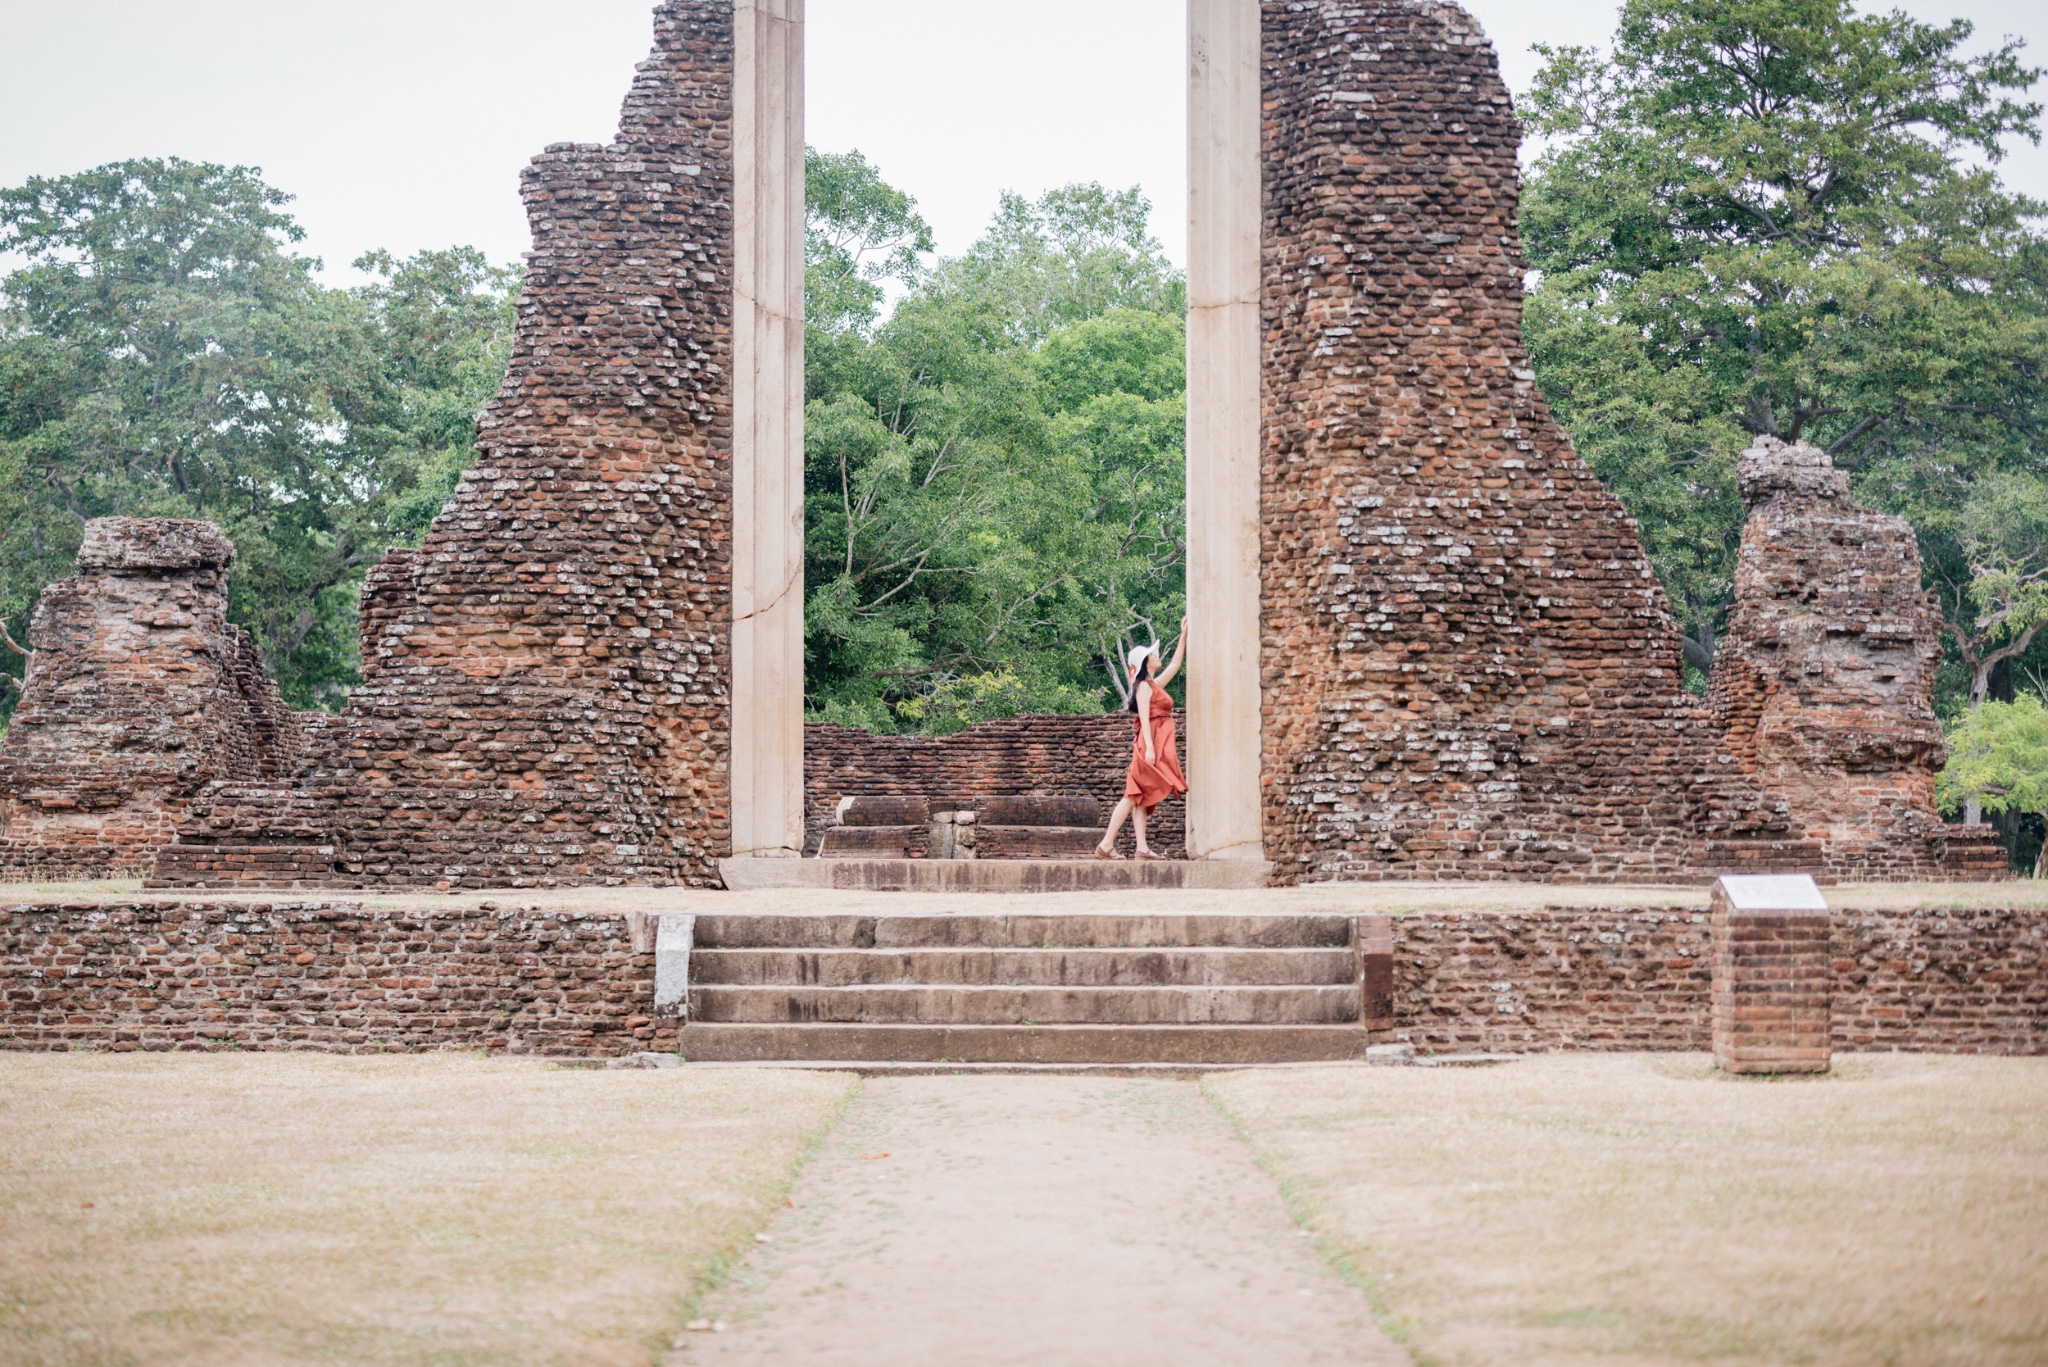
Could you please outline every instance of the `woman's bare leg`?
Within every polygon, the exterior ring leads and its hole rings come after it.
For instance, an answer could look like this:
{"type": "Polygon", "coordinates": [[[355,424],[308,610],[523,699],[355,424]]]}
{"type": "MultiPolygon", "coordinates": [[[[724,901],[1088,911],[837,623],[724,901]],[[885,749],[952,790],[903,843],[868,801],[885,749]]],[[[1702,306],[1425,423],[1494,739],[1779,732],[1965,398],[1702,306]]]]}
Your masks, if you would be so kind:
{"type": "Polygon", "coordinates": [[[1136,853],[1142,855],[1150,853],[1147,841],[1146,814],[1143,808],[1133,805],[1133,816],[1136,853]]]}
{"type": "Polygon", "coordinates": [[[1113,813],[1104,836],[1097,849],[1113,854],[1117,835],[1124,821],[1135,809],[1135,804],[1131,799],[1125,798],[1120,800],[1113,813]]]}

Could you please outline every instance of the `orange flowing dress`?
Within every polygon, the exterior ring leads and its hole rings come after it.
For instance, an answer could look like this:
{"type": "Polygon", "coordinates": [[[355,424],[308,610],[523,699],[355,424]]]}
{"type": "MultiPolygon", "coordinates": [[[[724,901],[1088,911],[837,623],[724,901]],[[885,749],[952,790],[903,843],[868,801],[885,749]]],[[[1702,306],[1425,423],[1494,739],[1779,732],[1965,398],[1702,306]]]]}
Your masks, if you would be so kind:
{"type": "Polygon", "coordinates": [[[1165,690],[1155,685],[1149,691],[1149,709],[1157,761],[1148,761],[1145,756],[1144,730],[1141,720],[1134,715],[1134,739],[1133,756],[1128,770],[1124,796],[1149,815],[1167,797],[1188,792],[1188,785],[1178,762],[1172,700],[1165,690]]]}

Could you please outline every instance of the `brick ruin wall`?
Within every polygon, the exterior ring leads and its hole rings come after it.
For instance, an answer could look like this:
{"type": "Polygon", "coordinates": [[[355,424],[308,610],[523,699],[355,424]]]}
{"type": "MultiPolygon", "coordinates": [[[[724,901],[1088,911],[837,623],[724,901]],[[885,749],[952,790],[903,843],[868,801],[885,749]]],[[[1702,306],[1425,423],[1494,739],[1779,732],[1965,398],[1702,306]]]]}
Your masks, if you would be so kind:
{"type": "MultiPolygon", "coordinates": [[[[654,957],[625,916],[548,911],[368,912],[356,905],[139,902],[104,906],[47,904],[0,908],[0,1049],[307,1049],[366,1053],[449,1048],[596,1057],[677,1046],[677,1023],[654,1014],[654,957]]],[[[1422,913],[1394,918],[1394,1033],[1428,1051],[1705,1050],[1709,1041],[1710,925],[1703,909],[1556,908],[1529,912],[1422,913]]],[[[1831,929],[1835,1050],[2048,1054],[2048,913],[2037,910],[1838,911],[1831,929]]]]}
{"type": "Polygon", "coordinates": [[[730,607],[732,216],[732,6],[712,0],[671,0],[656,11],[654,54],[640,66],[611,145],[553,145],[523,173],[522,192],[534,237],[508,376],[480,420],[480,457],[418,551],[393,550],[365,585],[363,685],[293,785],[218,789],[198,805],[160,871],[166,883],[204,882],[240,871],[318,866],[328,846],[340,882],[546,886],[585,882],[711,883],[729,843],[727,750],[730,607]]]}
{"type": "Polygon", "coordinates": [[[1934,679],[1942,654],[1940,609],[1923,582],[1917,539],[1907,520],[1863,509],[1849,498],[1849,479],[1820,448],[1763,436],[1738,461],[1738,480],[1749,513],[1739,553],[1729,625],[1711,673],[1710,702],[1727,748],[1751,781],[1785,806],[1802,828],[1795,833],[1824,852],[1813,868],[1836,876],[1906,879],[1942,876],[1962,864],[1994,876],[2005,869],[2005,851],[1990,841],[1958,839],[1934,807],[1935,780],[1947,754],[1932,702],[1934,679]]]}
{"type": "Polygon", "coordinates": [[[626,917],[539,910],[512,912],[371,912],[350,904],[140,902],[120,905],[29,905],[0,908],[0,1048],[150,1050],[293,1049],[365,1054],[455,1048],[556,1056],[597,1056],[677,1048],[679,1021],[654,1015],[655,954],[626,917]]]}
{"type": "MultiPolygon", "coordinates": [[[[1265,3],[1262,691],[1268,849],[1282,882],[1367,878],[1670,879],[1714,869],[1812,868],[1837,877],[1983,875],[2002,867],[1996,847],[1949,838],[1921,797],[1931,767],[1922,638],[1888,522],[1841,502],[1820,517],[1760,503],[1754,517],[1832,549],[1778,560],[1747,579],[1780,606],[1738,611],[1729,649],[1749,672],[1707,708],[1684,691],[1674,624],[1630,519],[1575,455],[1536,391],[1519,332],[1523,265],[1515,227],[1519,130],[1488,43],[1460,9],[1418,0],[1265,3]],[[1826,576],[1830,604],[1800,629],[1855,687],[1805,688],[1793,656],[1767,641],[1795,569],[1826,576]],[[1886,616],[1851,613],[1869,554],[1882,560],[1886,616]],[[1850,740],[1878,712],[1884,753],[1850,740]],[[1824,777],[1799,782],[1784,760],[1804,754],[1824,777]]],[[[204,720],[176,758],[169,740],[129,743],[179,774],[113,801],[117,767],[72,791],[46,782],[75,747],[52,740],[68,719],[97,754],[92,687],[81,683],[54,712],[25,701],[0,766],[15,871],[101,868],[179,830],[152,875],[160,887],[232,884],[546,886],[593,882],[710,883],[728,847],[732,227],[732,9],[724,0],[665,0],[613,144],[550,147],[522,182],[535,243],[508,377],[480,423],[481,456],[419,550],[393,550],[368,578],[362,612],[365,680],[342,717],[289,717],[262,695],[253,652],[222,624],[189,636],[194,654],[243,661],[162,684],[222,699],[167,714],[194,720],[239,707],[276,722],[277,742],[251,766],[204,720]]],[[[1125,751],[1121,719],[1031,718],[939,742],[811,731],[810,812],[858,779],[877,791],[1078,788],[1113,802],[1125,751]]],[[[92,617],[56,585],[49,615],[92,617]]],[[[1169,805],[1163,843],[1179,849],[1181,808],[1169,805]]],[[[140,717],[116,690],[101,700],[109,716],[140,717]]],[[[160,660],[185,637],[150,638],[160,660]]]]}
{"type": "MultiPolygon", "coordinates": [[[[995,796],[1088,794],[1096,799],[1105,821],[1122,794],[1133,745],[1134,720],[1129,712],[1095,716],[1031,716],[980,722],[948,737],[878,736],[837,726],[814,724],[805,727],[806,851],[815,854],[824,829],[834,821],[840,798],[849,795],[915,796],[941,800],[995,796]]],[[[1170,858],[1185,857],[1185,801],[1177,798],[1162,804],[1148,824],[1149,844],[1170,858]]],[[[1185,712],[1176,711],[1176,735],[1185,735],[1185,712]]]]}
{"type": "Polygon", "coordinates": [[[1490,46],[1461,9],[1413,0],[1265,2],[1262,654],[1267,848],[1284,882],[1370,877],[1669,879],[1702,868],[1712,835],[1782,840],[1792,829],[1781,812],[1729,776],[1709,714],[1683,690],[1679,638],[1631,518],[1585,466],[1537,392],[1520,332],[1524,264],[1517,233],[1519,127],[1490,46]]]}
{"type": "Polygon", "coordinates": [[[1863,878],[1986,876],[2004,867],[1983,841],[1950,841],[1925,794],[1939,761],[1917,583],[1888,520],[1841,501],[1828,515],[1863,532],[1804,562],[1845,608],[1824,625],[1839,675],[1869,683],[1803,697],[1804,715],[1774,734],[1828,735],[1811,783],[1729,754],[1718,715],[1684,690],[1679,636],[1632,519],[1578,457],[1539,393],[1520,332],[1525,264],[1517,232],[1519,126],[1490,45],[1462,9],[1425,0],[1264,0],[1262,677],[1267,846],[1282,882],[1372,877],[1664,879],[1720,869],[1801,868],[1863,878]],[[1841,635],[1859,592],[1883,584],[1884,608],[1841,635]],[[1894,669],[1893,630],[1905,632],[1911,668],[1894,669]],[[1859,728],[1885,736],[1859,753],[1849,739],[1859,728]],[[1837,779],[1858,773],[1851,802],[1837,779]]]}
{"type": "Polygon", "coordinates": [[[0,755],[0,875],[20,878],[110,873],[147,867],[155,851],[171,839],[190,802],[211,782],[282,778],[297,765],[303,728],[281,699],[248,632],[227,622],[226,574],[235,551],[215,526],[195,521],[107,518],[86,523],[73,577],[45,587],[32,620],[27,643],[33,658],[0,755]]]}

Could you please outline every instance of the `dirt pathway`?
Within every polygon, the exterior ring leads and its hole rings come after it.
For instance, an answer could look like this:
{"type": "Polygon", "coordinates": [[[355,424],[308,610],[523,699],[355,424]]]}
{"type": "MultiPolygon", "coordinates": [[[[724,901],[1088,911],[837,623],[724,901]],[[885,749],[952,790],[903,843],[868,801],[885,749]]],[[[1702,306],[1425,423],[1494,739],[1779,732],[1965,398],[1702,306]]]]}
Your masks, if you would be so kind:
{"type": "Polygon", "coordinates": [[[728,1331],[686,1334],[673,1365],[830,1363],[837,1367],[973,1367],[1011,1363],[1047,1367],[1169,1367],[1409,1362],[1373,1324],[1364,1296],[1331,1272],[1284,1213],[1276,1187],[1191,1082],[972,1077],[871,1080],[800,1180],[794,1201],[707,1309],[728,1331]]]}

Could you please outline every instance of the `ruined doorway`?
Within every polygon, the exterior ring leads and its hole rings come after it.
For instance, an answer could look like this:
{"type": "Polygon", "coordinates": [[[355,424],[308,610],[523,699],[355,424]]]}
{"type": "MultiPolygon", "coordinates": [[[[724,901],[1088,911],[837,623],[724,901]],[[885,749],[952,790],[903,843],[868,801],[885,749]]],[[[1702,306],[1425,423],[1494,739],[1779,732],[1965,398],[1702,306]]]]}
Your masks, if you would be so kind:
{"type": "MultiPolygon", "coordinates": [[[[1189,200],[1188,433],[1187,441],[1189,654],[1188,665],[1188,851],[1196,859],[1261,860],[1259,641],[1259,476],[1260,0],[1187,0],[1189,200]]],[[[803,730],[803,540],[804,0],[734,0],[734,219],[735,223],[732,724],[731,739],[733,856],[747,859],[800,857],[804,841],[803,730]]]]}

